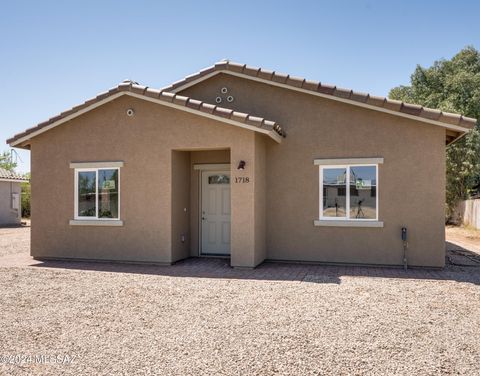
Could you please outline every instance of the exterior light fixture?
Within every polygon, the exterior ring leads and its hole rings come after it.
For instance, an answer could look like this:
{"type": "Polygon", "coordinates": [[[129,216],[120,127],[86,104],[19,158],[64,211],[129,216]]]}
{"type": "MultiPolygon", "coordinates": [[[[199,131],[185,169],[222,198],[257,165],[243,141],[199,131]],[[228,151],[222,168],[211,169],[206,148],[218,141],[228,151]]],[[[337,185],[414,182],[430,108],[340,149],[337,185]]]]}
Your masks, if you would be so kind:
{"type": "Polygon", "coordinates": [[[245,168],[246,162],[242,160],[241,160],[238,165],[237,169],[240,170],[244,170],[245,168]]]}

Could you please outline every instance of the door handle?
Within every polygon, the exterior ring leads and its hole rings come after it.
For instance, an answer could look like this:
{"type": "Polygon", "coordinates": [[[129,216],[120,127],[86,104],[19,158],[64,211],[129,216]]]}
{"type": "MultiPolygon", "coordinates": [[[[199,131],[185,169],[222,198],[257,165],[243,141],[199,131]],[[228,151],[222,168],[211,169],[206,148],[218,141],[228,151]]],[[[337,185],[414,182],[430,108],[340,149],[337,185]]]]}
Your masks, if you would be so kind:
{"type": "Polygon", "coordinates": [[[207,218],[203,217],[202,216],[202,220],[205,220],[207,218]]]}

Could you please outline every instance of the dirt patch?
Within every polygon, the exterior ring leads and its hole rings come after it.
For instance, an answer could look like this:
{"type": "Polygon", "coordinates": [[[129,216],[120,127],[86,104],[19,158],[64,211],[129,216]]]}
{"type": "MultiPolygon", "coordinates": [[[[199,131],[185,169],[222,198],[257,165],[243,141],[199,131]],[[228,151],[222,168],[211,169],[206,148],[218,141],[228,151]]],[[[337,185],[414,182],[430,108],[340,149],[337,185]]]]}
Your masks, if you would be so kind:
{"type": "Polygon", "coordinates": [[[448,226],[447,225],[446,230],[447,237],[451,236],[460,237],[465,239],[474,240],[479,242],[478,244],[480,245],[480,230],[475,229],[471,227],[457,226],[448,226]]]}

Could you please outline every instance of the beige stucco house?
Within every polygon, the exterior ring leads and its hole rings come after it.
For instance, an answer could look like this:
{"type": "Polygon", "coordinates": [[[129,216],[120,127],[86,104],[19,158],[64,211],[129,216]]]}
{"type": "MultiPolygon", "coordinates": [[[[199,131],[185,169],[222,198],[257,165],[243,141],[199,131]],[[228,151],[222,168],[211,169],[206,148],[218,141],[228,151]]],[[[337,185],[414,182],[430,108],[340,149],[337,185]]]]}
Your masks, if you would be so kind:
{"type": "Polygon", "coordinates": [[[20,225],[22,212],[21,207],[21,183],[29,180],[14,172],[0,168],[0,227],[5,226],[20,225]]]}
{"type": "Polygon", "coordinates": [[[32,185],[32,232],[31,255],[37,258],[91,259],[170,264],[190,256],[227,256],[234,267],[254,267],[266,260],[392,265],[403,265],[402,227],[408,228],[408,265],[442,267],[444,263],[445,148],[475,126],[475,119],[356,92],[263,69],[222,61],[159,91],[127,81],[8,140],[10,146],[31,149],[32,185]]]}

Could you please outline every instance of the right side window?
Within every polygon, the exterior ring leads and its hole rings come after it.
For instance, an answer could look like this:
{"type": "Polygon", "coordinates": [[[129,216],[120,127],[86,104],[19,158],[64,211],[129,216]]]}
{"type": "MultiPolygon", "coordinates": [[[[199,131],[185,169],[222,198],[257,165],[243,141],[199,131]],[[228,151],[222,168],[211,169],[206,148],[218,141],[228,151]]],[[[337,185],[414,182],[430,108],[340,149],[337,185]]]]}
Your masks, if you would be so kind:
{"type": "Polygon", "coordinates": [[[324,165],[320,167],[321,179],[320,196],[320,218],[326,220],[330,219],[335,220],[378,220],[378,208],[377,191],[378,169],[378,165],[355,165],[333,166],[324,165]]]}

